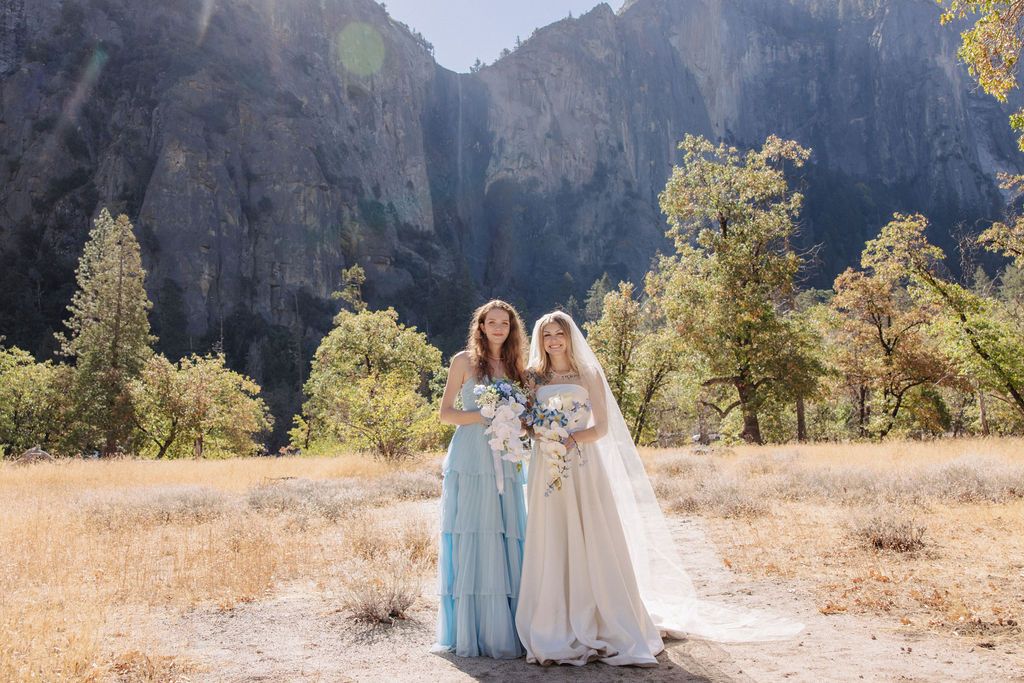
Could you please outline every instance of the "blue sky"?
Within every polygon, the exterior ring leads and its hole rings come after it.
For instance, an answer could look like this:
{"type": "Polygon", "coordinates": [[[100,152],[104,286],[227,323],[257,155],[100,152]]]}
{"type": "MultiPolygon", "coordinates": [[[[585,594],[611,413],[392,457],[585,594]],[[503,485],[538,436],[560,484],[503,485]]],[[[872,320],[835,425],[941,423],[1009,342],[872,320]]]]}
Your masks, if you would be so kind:
{"type": "MultiPolygon", "coordinates": [[[[575,18],[585,13],[598,4],[597,0],[383,0],[388,12],[393,17],[419,32],[435,46],[435,60],[445,68],[465,73],[477,58],[486,63],[494,62],[503,48],[513,48],[517,35],[524,41],[532,34],[533,30],[564,18],[571,13],[575,18]]],[[[622,0],[609,0],[608,5],[616,11],[622,6],[622,0]]]]}

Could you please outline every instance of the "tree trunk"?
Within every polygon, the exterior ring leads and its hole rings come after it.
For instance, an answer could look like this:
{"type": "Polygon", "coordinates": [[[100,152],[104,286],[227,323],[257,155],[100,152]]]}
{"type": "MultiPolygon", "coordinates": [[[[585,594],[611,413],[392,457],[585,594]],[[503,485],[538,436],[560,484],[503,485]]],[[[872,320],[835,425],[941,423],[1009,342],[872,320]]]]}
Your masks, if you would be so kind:
{"type": "Polygon", "coordinates": [[[696,409],[697,415],[698,443],[702,445],[706,445],[710,444],[710,436],[708,430],[705,407],[698,401],[696,409]]]}
{"type": "Polygon", "coordinates": [[[862,438],[867,435],[866,423],[869,416],[869,411],[867,405],[867,389],[865,386],[861,385],[859,389],[858,402],[859,434],[862,438]]]}
{"type": "Polygon", "coordinates": [[[162,459],[165,455],[169,447],[173,442],[176,437],[177,425],[177,420],[174,420],[167,438],[163,443],[160,442],[154,438],[159,447],[159,451],[157,455],[157,459],[162,459]]]}
{"type": "Polygon", "coordinates": [[[746,442],[761,445],[763,442],[760,432],[757,412],[753,404],[755,396],[755,390],[745,381],[741,379],[736,384],[740,402],[740,408],[743,416],[744,428],[741,436],[746,442]]]}
{"type": "Polygon", "coordinates": [[[990,431],[987,416],[987,407],[984,392],[979,388],[977,393],[982,432],[982,436],[990,436],[990,431]]]}
{"type": "Polygon", "coordinates": [[[759,428],[759,423],[757,413],[747,404],[742,405],[742,411],[744,423],[744,429],[741,435],[746,442],[761,445],[763,443],[759,428]]]}
{"type": "Polygon", "coordinates": [[[796,405],[797,427],[797,434],[798,442],[803,443],[807,441],[806,423],[805,414],[805,405],[804,398],[801,396],[797,398],[796,405]]]}

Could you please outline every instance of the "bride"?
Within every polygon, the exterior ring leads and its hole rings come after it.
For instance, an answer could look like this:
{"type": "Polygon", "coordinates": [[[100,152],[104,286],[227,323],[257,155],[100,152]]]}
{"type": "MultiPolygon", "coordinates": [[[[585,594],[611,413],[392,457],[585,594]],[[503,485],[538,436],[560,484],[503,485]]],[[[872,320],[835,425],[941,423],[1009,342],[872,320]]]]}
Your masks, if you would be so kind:
{"type": "Polygon", "coordinates": [[[516,625],[530,663],[582,665],[596,659],[612,665],[654,666],[663,647],[662,635],[681,638],[687,635],[725,642],[753,641],[793,637],[803,625],[768,614],[699,600],[682,564],[627,428],[598,361],[574,321],[561,311],[544,315],[534,326],[530,350],[528,378],[540,407],[562,411],[568,419],[561,449],[554,442],[536,438],[528,485],[528,515],[521,586],[516,625]]]}

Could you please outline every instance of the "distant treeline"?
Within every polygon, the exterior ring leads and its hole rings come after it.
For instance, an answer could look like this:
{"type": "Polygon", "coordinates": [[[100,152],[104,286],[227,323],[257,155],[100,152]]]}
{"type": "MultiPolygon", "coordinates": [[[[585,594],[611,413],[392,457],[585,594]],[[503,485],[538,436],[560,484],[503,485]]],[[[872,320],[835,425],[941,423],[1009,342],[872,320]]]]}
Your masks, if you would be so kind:
{"type": "MultiPolygon", "coordinates": [[[[790,247],[803,196],[790,188],[786,171],[803,165],[811,151],[771,135],[760,150],[744,151],[689,135],[679,146],[684,154],[660,198],[676,253],[661,257],[641,287],[601,278],[582,304],[571,298],[561,306],[582,322],[637,443],[666,445],[715,439],[775,442],[1024,432],[1024,222],[997,223],[963,247],[981,246],[1006,258],[1006,266],[991,276],[978,266],[968,282],[955,282],[943,266],[945,255],[928,241],[924,216],[896,214],[864,248],[860,266],[838,275],[831,290],[799,290],[796,284],[806,257],[790,247]]],[[[174,363],[153,352],[143,271],[131,222],[103,211],[97,218],[76,272],[78,286],[59,346],[68,363],[38,362],[21,349],[0,347],[0,447],[9,458],[36,444],[58,455],[127,453],[153,457],[217,457],[258,453],[272,422],[256,383],[225,367],[223,354],[193,355],[174,363]]],[[[395,310],[369,311],[360,296],[365,273],[357,265],[344,272],[343,307],[315,355],[304,388],[307,399],[289,434],[293,449],[366,451],[391,459],[443,446],[451,431],[440,425],[435,413],[445,375],[441,352],[419,332],[400,323],[395,310]]]]}

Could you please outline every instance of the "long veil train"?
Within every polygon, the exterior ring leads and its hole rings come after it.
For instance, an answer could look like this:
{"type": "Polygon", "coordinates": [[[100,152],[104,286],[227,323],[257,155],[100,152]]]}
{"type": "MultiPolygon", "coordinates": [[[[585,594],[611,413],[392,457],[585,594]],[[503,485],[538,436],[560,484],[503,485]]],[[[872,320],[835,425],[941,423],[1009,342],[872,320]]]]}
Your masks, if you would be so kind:
{"type": "MultiPolygon", "coordinates": [[[[691,636],[722,642],[749,642],[791,638],[804,628],[802,623],[765,612],[699,599],[692,582],[684,567],[639,456],[599,361],[574,321],[568,315],[556,314],[567,320],[571,328],[571,341],[578,369],[590,386],[603,388],[608,424],[607,432],[594,444],[607,472],[643,602],[654,622],[662,632],[674,637],[691,636]]],[[[529,365],[540,368],[542,350],[540,329],[535,325],[531,341],[529,365]]]]}

